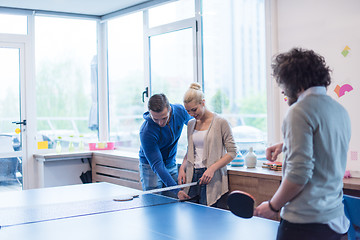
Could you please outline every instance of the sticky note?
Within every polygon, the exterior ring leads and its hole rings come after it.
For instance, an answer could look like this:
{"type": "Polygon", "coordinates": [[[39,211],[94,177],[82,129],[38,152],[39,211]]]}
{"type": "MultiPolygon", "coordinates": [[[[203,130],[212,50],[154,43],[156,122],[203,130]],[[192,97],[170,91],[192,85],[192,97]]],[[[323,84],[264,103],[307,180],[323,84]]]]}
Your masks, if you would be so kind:
{"type": "Polygon", "coordinates": [[[48,141],[40,141],[42,142],[37,142],[37,145],[38,149],[48,149],[48,141]]]}
{"type": "Polygon", "coordinates": [[[358,160],[358,152],[356,151],[352,151],[350,152],[351,158],[351,160],[355,161],[358,160]]]}
{"type": "Polygon", "coordinates": [[[350,48],[347,46],[346,46],[341,53],[345,58],[349,53],[350,48]]]}
{"type": "Polygon", "coordinates": [[[101,143],[97,143],[97,147],[100,149],[102,149],[106,148],[106,143],[105,143],[99,142],[101,143]]]}
{"type": "Polygon", "coordinates": [[[334,91],[338,96],[339,98],[343,96],[344,94],[345,96],[345,92],[349,92],[353,90],[353,87],[349,84],[345,84],[340,87],[338,84],[335,88],[334,91]]]}

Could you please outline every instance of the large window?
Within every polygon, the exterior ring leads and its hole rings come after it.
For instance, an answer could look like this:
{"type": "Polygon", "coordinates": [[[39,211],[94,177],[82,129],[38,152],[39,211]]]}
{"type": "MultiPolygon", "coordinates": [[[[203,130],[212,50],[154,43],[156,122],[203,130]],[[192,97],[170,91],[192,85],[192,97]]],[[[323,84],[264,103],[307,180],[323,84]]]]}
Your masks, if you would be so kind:
{"type": "MultiPolygon", "coordinates": [[[[128,147],[138,151],[139,147],[139,127],[143,120],[141,115],[146,108],[141,101],[141,94],[147,86],[151,90],[151,94],[162,92],[166,94],[172,103],[182,103],[182,97],[190,82],[195,81],[203,82],[207,106],[213,111],[228,119],[232,125],[235,138],[242,154],[246,154],[250,146],[254,148],[260,159],[264,157],[264,153],[267,135],[267,121],[265,47],[265,7],[264,0],[208,0],[204,1],[186,0],[181,0],[153,8],[148,10],[148,18],[142,19],[142,15],[137,13],[109,21],[109,52],[109,91],[110,133],[112,140],[118,141],[118,145],[128,147]],[[201,9],[202,19],[195,14],[195,3],[202,3],[201,9]],[[194,30],[197,21],[196,29],[202,29],[202,41],[199,42],[198,33],[194,30]],[[202,79],[197,79],[198,73],[202,73],[202,79]],[[148,70],[142,67],[148,65],[148,70]]],[[[182,155],[187,144],[186,137],[184,141],[180,141],[178,158],[182,155]]]]}
{"type": "MultiPolygon", "coordinates": [[[[182,103],[183,95],[191,82],[196,81],[196,58],[195,19],[195,5],[194,0],[186,0],[170,3],[150,9],[148,10],[148,18],[143,19],[143,12],[133,14],[108,21],[108,50],[109,84],[110,141],[115,141],[117,149],[125,149],[138,152],[140,144],[139,139],[139,129],[144,120],[142,116],[147,109],[144,105],[142,92],[148,89],[147,96],[157,93],[165,93],[171,103],[182,103]]],[[[186,135],[185,130],[179,145],[179,156],[184,156],[186,149],[186,135]]]]}
{"type": "Polygon", "coordinates": [[[142,93],[144,90],[144,67],[143,18],[142,12],[140,12],[108,21],[108,48],[109,106],[110,140],[115,142],[118,149],[124,149],[138,151],[140,146],[139,135],[139,128],[143,121],[142,115],[145,109],[142,100],[142,93]]]}
{"type": "Polygon", "coordinates": [[[97,86],[97,50],[96,21],[63,18],[41,17],[35,17],[35,24],[36,93],[37,113],[37,131],[38,129],[37,141],[48,141],[50,148],[54,148],[55,142],[59,141],[63,149],[67,149],[72,142],[76,150],[79,142],[97,141],[98,137],[97,94],[96,90],[97,86]]]}
{"type": "Polygon", "coordinates": [[[230,121],[232,125],[235,139],[243,154],[247,151],[250,146],[254,147],[255,151],[263,158],[267,130],[266,111],[267,107],[266,96],[265,21],[265,9],[264,0],[241,0],[233,1],[207,0],[203,2],[203,46],[204,80],[204,89],[208,105],[210,109],[222,115],[230,121]]]}

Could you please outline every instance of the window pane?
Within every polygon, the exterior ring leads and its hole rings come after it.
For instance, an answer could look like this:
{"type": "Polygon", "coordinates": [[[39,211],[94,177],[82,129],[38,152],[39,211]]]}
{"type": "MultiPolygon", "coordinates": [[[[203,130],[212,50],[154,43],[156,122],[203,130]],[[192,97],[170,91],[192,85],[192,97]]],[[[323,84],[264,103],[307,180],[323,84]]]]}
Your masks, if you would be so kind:
{"type": "Polygon", "coordinates": [[[0,48],[0,86],[1,84],[0,93],[0,134],[6,134],[13,135],[13,137],[16,137],[15,129],[19,126],[11,122],[20,120],[20,102],[19,93],[20,87],[19,52],[18,48],[0,48]]]}
{"type": "Polygon", "coordinates": [[[143,120],[142,115],[144,111],[144,105],[141,99],[141,95],[144,90],[144,59],[143,36],[143,21],[142,12],[108,21],[108,55],[109,77],[109,95],[110,137],[111,141],[115,141],[117,149],[124,148],[138,152],[140,144],[139,137],[139,130],[143,120]]]}
{"type": "Polygon", "coordinates": [[[20,157],[9,157],[5,158],[0,158],[0,193],[3,192],[18,190],[22,190],[22,172],[21,163],[22,161],[20,157]]]}
{"type": "Polygon", "coordinates": [[[49,148],[55,148],[54,142],[61,138],[61,143],[63,148],[68,148],[70,142],[73,142],[76,148],[79,142],[96,141],[98,133],[97,118],[97,99],[96,94],[97,70],[96,53],[97,55],[96,22],[94,21],[62,18],[40,17],[36,17],[35,21],[36,43],[35,50],[36,61],[37,121],[38,137],[37,141],[49,140],[49,148]]]}
{"type": "Polygon", "coordinates": [[[149,27],[153,27],[185,19],[194,17],[195,15],[195,5],[194,0],[180,0],[182,1],[177,1],[149,9],[149,27]]]}
{"type": "Polygon", "coordinates": [[[4,14],[0,14],[0,33],[17,34],[27,34],[27,16],[14,15],[4,14]]]}
{"type": "Polygon", "coordinates": [[[203,2],[203,21],[204,87],[208,105],[214,111],[221,114],[232,123],[235,139],[244,154],[251,145],[263,159],[267,129],[266,87],[265,38],[265,11],[264,0],[243,0],[235,1],[207,0],[203,2]]]}
{"type": "Polygon", "coordinates": [[[0,158],[0,192],[14,190],[22,190],[22,158],[20,157],[11,156],[15,151],[22,151],[21,138],[21,132],[16,131],[19,126],[11,122],[20,120],[20,98],[19,94],[20,90],[20,52],[18,48],[6,48],[0,47],[0,86],[1,84],[0,93],[0,153],[10,154],[10,156],[3,158],[0,158]]]}
{"type": "Polygon", "coordinates": [[[191,82],[195,82],[194,75],[194,65],[193,50],[192,29],[190,28],[184,30],[168,33],[151,37],[150,43],[151,55],[151,86],[152,94],[159,93],[165,93],[171,103],[183,103],[183,95],[188,88],[191,82]]]}

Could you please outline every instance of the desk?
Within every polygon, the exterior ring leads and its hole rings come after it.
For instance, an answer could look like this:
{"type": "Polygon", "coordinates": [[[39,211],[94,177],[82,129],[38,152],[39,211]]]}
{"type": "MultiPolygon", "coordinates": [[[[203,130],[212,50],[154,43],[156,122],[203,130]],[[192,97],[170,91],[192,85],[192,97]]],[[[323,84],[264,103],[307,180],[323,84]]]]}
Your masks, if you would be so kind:
{"type": "MultiPolygon", "coordinates": [[[[276,191],[280,185],[282,178],[282,171],[275,171],[264,168],[258,167],[250,169],[243,167],[228,167],[229,184],[229,188],[231,191],[236,190],[240,190],[248,192],[254,196],[258,202],[255,203],[259,204],[270,199],[276,191]]],[[[343,187],[344,194],[360,197],[360,178],[349,178],[347,179],[343,179],[344,186],[343,187]]]]}
{"type": "Polygon", "coordinates": [[[26,190],[5,195],[0,193],[0,240],[13,240],[18,239],[35,240],[95,240],[102,239],[113,240],[124,239],[155,240],[184,239],[188,240],[197,239],[234,239],[269,240],[276,239],[278,222],[256,217],[249,219],[240,219],[228,211],[195,204],[186,202],[180,202],[175,199],[153,194],[142,195],[128,202],[113,202],[112,198],[121,194],[138,190],[128,188],[108,183],[93,183],[82,185],[26,190]],[[77,207],[82,204],[81,210],[77,207]]]}
{"type": "MultiPolygon", "coordinates": [[[[132,153],[114,150],[109,150],[105,151],[100,151],[77,153],[72,153],[50,154],[43,155],[37,154],[33,156],[40,161],[40,164],[59,167],[70,167],[70,158],[79,163],[81,158],[92,158],[92,166],[93,182],[108,182],[124,186],[141,190],[141,184],[140,182],[138,157],[137,153],[132,153]]],[[[256,198],[258,203],[260,203],[271,198],[281,183],[282,175],[282,171],[273,171],[259,167],[251,169],[244,167],[228,167],[229,185],[230,190],[241,190],[249,192],[256,198]]],[[[360,178],[352,178],[348,179],[344,179],[344,193],[350,195],[360,197],[360,178]]],[[[79,177],[82,171],[85,171],[89,168],[86,162],[80,166],[85,170],[76,169],[73,167],[67,172],[78,171],[71,176],[79,182],[66,183],[69,184],[81,183],[79,177]]],[[[59,171],[54,171],[53,177],[59,176],[59,171]]],[[[46,172],[44,168],[39,174],[46,172]]],[[[43,183],[43,186],[50,186],[43,183]]]]}
{"type": "Polygon", "coordinates": [[[261,203],[270,199],[274,194],[280,185],[282,177],[281,171],[274,171],[266,169],[259,167],[255,168],[237,167],[228,167],[229,187],[229,191],[237,190],[241,190],[250,193],[256,200],[255,206],[261,203]]]}
{"type": "Polygon", "coordinates": [[[101,151],[67,152],[61,153],[39,154],[35,154],[34,157],[37,160],[39,172],[39,187],[49,187],[62,186],[81,183],[79,176],[83,172],[90,170],[88,160],[92,160],[92,178],[93,182],[107,182],[141,190],[138,155],[137,153],[132,153],[113,150],[103,150],[101,151]]]}
{"type": "Polygon", "coordinates": [[[91,161],[92,155],[94,153],[87,151],[89,152],[76,152],[44,154],[35,154],[34,157],[37,160],[39,172],[39,178],[38,187],[48,187],[63,186],[73,184],[78,184],[82,183],[79,176],[82,174],[80,173],[90,170],[90,166],[88,161],[91,161]]]}
{"type": "Polygon", "coordinates": [[[350,195],[353,196],[360,197],[360,178],[346,178],[348,179],[343,179],[344,186],[343,191],[344,189],[344,194],[350,195]]]}

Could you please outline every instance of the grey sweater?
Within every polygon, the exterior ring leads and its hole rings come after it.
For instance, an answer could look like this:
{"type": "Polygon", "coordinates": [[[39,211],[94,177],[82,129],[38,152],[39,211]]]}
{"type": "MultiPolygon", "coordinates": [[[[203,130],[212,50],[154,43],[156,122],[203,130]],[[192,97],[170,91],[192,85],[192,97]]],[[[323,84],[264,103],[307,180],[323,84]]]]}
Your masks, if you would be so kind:
{"type": "Polygon", "coordinates": [[[326,95],[326,89],[323,87],[314,87],[307,90],[300,96],[298,101],[290,107],[284,119],[282,128],[284,141],[283,150],[284,156],[283,177],[294,183],[305,185],[304,189],[291,201],[284,206],[281,213],[281,217],[286,220],[295,223],[325,223],[344,214],[344,207],[342,203],[342,196],[343,178],[346,166],[348,149],[351,133],[351,126],[350,119],[346,110],[337,101],[326,95]]]}
{"type": "MultiPolygon", "coordinates": [[[[203,162],[207,168],[216,162],[227,153],[233,158],[236,156],[237,148],[233,137],[231,128],[227,120],[215,114],[210,125],[204,141],[203,162]]],[[[206,185],[207,197],[207,204],[210,205],[214,204],[220,197],[228,191],[228,184],[227,169],[226,166],[215,172],[213,177],[209,184],[206,185]]],[[[191,182],[193,175],[194,163],[195,159],[193,138],[192,137],[194,131],[196,120],[193,119],[188,122],[188,145],[186,175],[187,182],[191,182]]],[[[184,190],[187,192],[188,188],[184,190]]]]}

